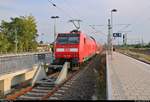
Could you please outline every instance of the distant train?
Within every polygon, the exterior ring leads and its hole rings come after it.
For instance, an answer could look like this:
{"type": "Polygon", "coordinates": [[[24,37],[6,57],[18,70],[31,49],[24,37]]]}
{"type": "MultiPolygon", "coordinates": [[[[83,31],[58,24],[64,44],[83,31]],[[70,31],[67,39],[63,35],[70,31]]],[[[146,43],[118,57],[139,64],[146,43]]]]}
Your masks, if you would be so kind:
{"type": "Polygon", "coordinates": [[[54,50],[55,60],[54,62],[57,64],[62,64],[67,61],[68,61],[74,64],[79,64],[86,61],[87,60],[93,56],[97,53],[100,53],[102,50],[102,46],[99,44],[97,44],[94,38],[90,36],[90,37],[83,33],[77,30],[74,30],[68,33],[59,33],[56,39],[54,46],[54,50]]]}

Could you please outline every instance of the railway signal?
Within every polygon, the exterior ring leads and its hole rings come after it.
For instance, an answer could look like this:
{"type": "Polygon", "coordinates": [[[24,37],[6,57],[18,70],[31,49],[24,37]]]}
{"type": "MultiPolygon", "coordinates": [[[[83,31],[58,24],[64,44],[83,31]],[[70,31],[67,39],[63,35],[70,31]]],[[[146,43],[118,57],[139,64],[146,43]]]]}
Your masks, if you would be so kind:
{"type": "Polygon", "coordinates": [[[123,36],[123,44],[126,45],[127,43],[127,36],[126,32],[123,36]]]}

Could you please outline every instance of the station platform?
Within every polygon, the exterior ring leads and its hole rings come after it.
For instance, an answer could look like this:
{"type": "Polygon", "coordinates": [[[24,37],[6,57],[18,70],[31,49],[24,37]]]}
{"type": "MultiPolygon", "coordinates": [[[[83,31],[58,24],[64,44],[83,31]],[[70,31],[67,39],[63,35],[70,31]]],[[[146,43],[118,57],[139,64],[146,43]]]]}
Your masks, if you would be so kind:
{"type": "Polygon", "coordinates": [[[112,56],[107,54],[107,89],[108,100],[150,100],[150,65],[142,62],[135,59],[122,54],[117,52],[113,52],[112,56]]]}

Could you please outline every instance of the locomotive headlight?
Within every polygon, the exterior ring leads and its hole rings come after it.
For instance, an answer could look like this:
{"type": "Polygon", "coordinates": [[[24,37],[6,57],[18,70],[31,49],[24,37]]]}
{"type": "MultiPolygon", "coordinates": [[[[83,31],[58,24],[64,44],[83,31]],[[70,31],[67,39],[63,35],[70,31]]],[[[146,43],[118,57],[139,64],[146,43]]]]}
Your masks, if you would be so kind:
{"type": "Polygon", "coordinates": [[[78,52],[78,48],[70,48],[70,52],[78,52]]]}
{"type": "Polygon", "coordinates": [[[64,52],[64,48],[58,48],[57,47],[56,52],[64,52]]]}

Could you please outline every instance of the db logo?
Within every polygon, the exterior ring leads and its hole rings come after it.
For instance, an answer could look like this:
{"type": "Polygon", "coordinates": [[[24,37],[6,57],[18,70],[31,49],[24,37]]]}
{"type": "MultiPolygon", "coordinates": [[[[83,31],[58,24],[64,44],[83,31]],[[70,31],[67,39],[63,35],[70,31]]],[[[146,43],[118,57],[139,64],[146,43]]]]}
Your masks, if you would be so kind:
{"type": "Polygon", "coordinates": [[[64,50],[65,52],[69,52],[70,51],[69,48],[65,48],[64,50]]]}

